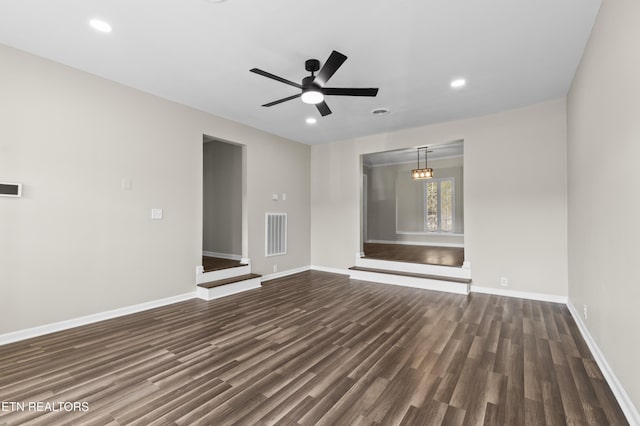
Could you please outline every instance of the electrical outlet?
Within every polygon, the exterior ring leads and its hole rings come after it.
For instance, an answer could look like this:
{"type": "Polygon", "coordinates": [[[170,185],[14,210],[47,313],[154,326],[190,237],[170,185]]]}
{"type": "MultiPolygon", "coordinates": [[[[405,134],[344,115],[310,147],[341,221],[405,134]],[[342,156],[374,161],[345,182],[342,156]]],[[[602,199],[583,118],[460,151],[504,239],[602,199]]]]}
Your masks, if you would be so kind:
{"type": "Polygon", "coordinates": [[[508,278],[506,277],[501,277],[500,282],[501,286],[506,287],[508,286],[508,278]]]}
{"type": "Polygon", "coordinates": [[[585,321],[588,317],[588,311],[587,306],[585,303],[583,306],[583,314],[585,321]]]}
{"type": "Polygon", "coordinates": [[[278,266],[279,265],[275,264],[273,266],[273,271],[274,273],[278,271],[278,266]]]}

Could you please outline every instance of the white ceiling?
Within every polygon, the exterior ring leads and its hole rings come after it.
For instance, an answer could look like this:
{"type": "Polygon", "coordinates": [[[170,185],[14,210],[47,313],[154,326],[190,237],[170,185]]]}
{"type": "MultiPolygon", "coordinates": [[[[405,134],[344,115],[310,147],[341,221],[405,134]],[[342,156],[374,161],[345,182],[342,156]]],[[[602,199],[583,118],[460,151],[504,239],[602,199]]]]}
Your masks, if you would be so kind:
{"type": "MultiPolygon", "coordinates": [[[[367,154],[363,155],[363,164],[370,166],[376,166],[396,164],[409,163],[413,162],[417,165],[418,158],[417,147],[367,154]]],[[[432,160],[459,157],[464,156],[464,142],[461,140],[440,144],[428,146],[428,163],[432,160]]],[[[425,152],[421,148],[420,153],[420,166],[425,168],[425,152]]]]}
{"type": "Polygon", "coordinates": [[[0,5],[0,42],[210,113],[225,117],[297,141],[314,144],[490,113],[564,96],[567,92],[602,0],[320,0],[228,0],[220,4],[202,0],[1,0],[0,5]],[[331,87],[380,87],[377,98],[327,96],[327,101],[334,114],[321,118],[315,107],[303,103],[298,99],[268,108],[259,105],[297,93],[295,88],[249,72],[253,66],[297,82],[307,75],[303,62],[310,58],[325,60],[334,49],[349,57],[326,86],[331,87]],[[98,33],[89,27],[88,20],[97,17],[107,21],[114,27],[111,34],[98,33]],[[456,77],[465,77],[469,83],[463,90],[452,90],[448,84],[456,77]],[[373,117],[371,109],[389,107],[391,114],[373,117]],[[305,123],[306,117],[317,117],[317,124],[310,126],[305,123]]]}

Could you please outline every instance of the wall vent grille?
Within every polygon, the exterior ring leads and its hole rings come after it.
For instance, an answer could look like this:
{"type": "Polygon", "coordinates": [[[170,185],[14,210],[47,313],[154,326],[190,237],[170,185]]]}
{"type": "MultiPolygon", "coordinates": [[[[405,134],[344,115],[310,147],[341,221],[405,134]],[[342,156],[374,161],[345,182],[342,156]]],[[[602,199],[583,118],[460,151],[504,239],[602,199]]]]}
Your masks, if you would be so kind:
{"type": "Polygon", "coordinates": [[[265,255],[268,256],[282,255],[287,253],[287,213],[266,213],[265,223],[266,222],[265,230],[266,228],[265,243],[265,255]]]}

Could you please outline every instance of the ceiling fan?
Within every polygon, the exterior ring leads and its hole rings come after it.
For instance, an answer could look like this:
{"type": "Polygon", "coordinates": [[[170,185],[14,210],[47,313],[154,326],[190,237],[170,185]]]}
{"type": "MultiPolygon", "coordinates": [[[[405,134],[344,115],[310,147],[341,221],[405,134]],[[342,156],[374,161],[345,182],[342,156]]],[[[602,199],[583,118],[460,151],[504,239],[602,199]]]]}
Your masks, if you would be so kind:
{"type": "Polygon", "coordinates": [[[258,74],[292,86],[302,90],[300,93],[262,105],[264,107],[270,107],[296,98],[301,97],[302,101],[309,104],[315,104],[321,115],[324,116],[331,114],[331,111],[324,99],[325,96],[330,96],[334,95],[343,96],[359,96],[376,97],[379,88],[329,88],[325,86],[328,81],[346,60],[346,56],[334,50],[320,70],[320,62],[316,59],[310,59],[305,61],[305,69],[312,74],[304,78],[300,84],[294,82],[256,68],[249,71],[258,74]]]}

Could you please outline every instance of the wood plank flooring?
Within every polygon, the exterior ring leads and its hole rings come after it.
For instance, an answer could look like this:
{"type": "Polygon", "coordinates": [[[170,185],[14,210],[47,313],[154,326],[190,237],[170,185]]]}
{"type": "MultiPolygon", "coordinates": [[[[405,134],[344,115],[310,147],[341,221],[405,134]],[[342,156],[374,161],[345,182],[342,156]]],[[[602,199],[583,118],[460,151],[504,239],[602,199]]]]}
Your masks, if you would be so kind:
{"type": "Polygon", "coordinates": [[[458,267],[462,266],[464,259],[464,248],[454,247],[447,247],[425,246],[394,244],[372,243],[364,243],[364,249],[365,257],[375,259],[439,265],[458,267]]]}
{"type": "Polygon", "coordinates": [[[0,402],[87,402],[87,412],[0,410],[0,424],[69,425],[253,425],[257,424],[382,425],[608,425],[627,425],[622,413],[565,305],[478,294],[466,296],[350,280],[347,276],[310,271],[272,281],[266,287],[212,301],[192,300],[0,347],[0,402]]]}
{"type": "Polygon", "coordinates": [[[202,264],[205,272],[207,272],[224,269],[242,266],[243,265],[240,261],[207,256],[202,256],[202,264]]]}

